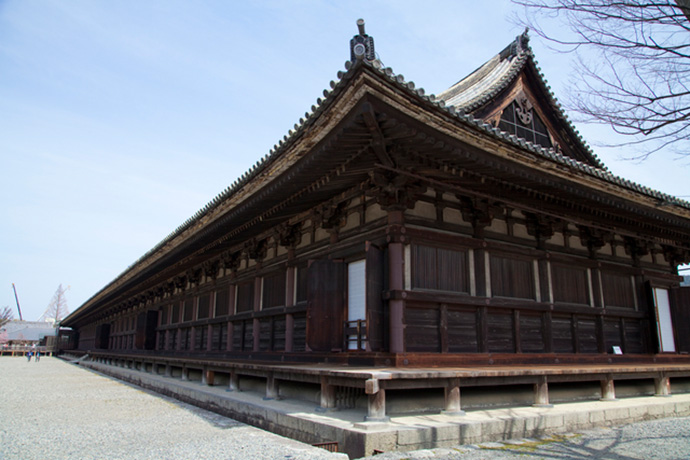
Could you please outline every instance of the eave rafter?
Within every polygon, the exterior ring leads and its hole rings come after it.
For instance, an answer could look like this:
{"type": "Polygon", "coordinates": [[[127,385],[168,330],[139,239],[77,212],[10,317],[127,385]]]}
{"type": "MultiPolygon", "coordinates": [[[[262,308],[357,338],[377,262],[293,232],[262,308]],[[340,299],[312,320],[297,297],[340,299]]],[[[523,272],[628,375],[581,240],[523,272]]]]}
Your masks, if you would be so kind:
{"type": "MultiPolygon", "coordinates": [[[[485,176],[462,168],[454,168],[439,164],[446,177],[442,179],[432,179],[426,176],[409,171],[377,164],[376,167],[401,175],[405,175],[428,184],[434,188],[472,197],[496,201],[516,209],[537,215],[569,221],[575,224],[642,240],[677,247],[686,251],[690,246],[684,247],[672,242],[683,238],[687,239],[687,235],[649,224],[643,224],[648,233],[627,230],[626,227],[635,226],[639,227],[640,222],[614,215],[597,208],[590,207],[585,204],[579,204],[574,200],[567,200],[545,192],[492,177],[485,176]],[[589,215],[590,219],[574,217],[554,210],[565,207],[584,216],[589,215]],[[540,203],[539,207],[527,203],[540,203]],[[607,223],[613,219],[613,224],[607,223]]],[[[434,160],[427,157],[419,165],[427,165],[434,160]]],[[[408,152],[410,155],[419,157],[422,155],[408,152]]]]}
{"type": "MultiPolygon", "coordinates": [[[[435,171],[452,172],[460,175],[461,183],[469,193],[491,193],[495,199],[501,199],[501,190],[509,200],[516,191],[525,195],[536,212],[549,210],[560,218],[567,218],[557,211],[558,207],[570,210],[568,214],[580,214],[593,225],[599,225],[642,238],[669,239],[677,243],[688,240],[688,226],[684,219],[667,213],[661,213],[645,204],[648,200],[642,196],[639,204],[628,199],[629,191],[615,192],[610,184],[602,183],[595,187],[583,185],[596,180],[571,171],[562,166],[547,165],[545,160],[519,152],[512,153],[508,151],[496,156],[488,153],[493,150],[488,144],[482,149],[431,129],[417,120],[398,112],[394,109],[386,110],[386,104],[376,102],[375,107],[382,113],[378,116],[385,119],[383,133],[388,139],[395,138],[389,121],[396,120],[395,131],[408,133],[403,137],[395,140],[389,149],[395,149],[398,168],[410,170],[404,163],[414,156],[414,171],[422,176],[426,168],[435,171]],[[609,218],[614,220],[614,225],[608,223],[609,218]]],[[[384,168],[391,167],[380,161],[377,165],[384,168]]]]}
{"type": "Polygon", "coordinates": [[[362,115],[363,120],[367,127],[372,138],[371,147],[379,162],[384,165],[392,168],[395,164],[393,160],[387,151],[385,138],[382,132],[373,109],[370,104],[365,104],[365,106],[362,115]]]}

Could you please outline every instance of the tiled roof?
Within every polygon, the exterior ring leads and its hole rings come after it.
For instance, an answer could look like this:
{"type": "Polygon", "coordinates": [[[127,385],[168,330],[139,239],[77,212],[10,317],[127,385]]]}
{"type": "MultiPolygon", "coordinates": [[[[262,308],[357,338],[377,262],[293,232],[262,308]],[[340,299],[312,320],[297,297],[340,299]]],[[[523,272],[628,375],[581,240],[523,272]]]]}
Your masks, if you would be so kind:
{"type": "MultiPolygon", "coordinates": [[[[391,82],[408,91],[417,95],[422,103],[429,104],[441,108],[461,122],[473,128],[479,129],[492,137],[498,138],[525,149],[547,160],[566,166],[571,169],[603,180],[612,184],[626,188],[653,198],[659,201],[659,205],[674,205],[690,209],[690,202],[672,196],[635,183],[629,180],[616,176],[608,171],[605,167],[595,167],[557,152],[551,148],[545,148],[527,141],[512,134],[504,132],[480,119],[474,117],[463,109],[447,104],[445,100],[434,95],[426,96],[423,87],[414,90],[415,86],[413,82],[406,82],[401,75],[397,75],[389,68],[377,70],[386,75],[391,82]]],[[[506,78],[500,78],[499,83],[507,85],[506,78]]],[[[493,86],[492,93],[496,94],[499,90],[497,86],[493,86]]],[[[509,66],[516,72],[517,66],[509,66]]],[[[528,50],[530,56],[532,50],[528,50]]],[[[554,97],[553,102],[557,104],[554,97]]]]}
{"type": "Polygon", "coordinates": [[[529,45],[529,38],[527,30],[503,50],[476,70],[450,88],[440,93],[438,97],[444,100],[447,105],[452,105],[468,113],[473,112],[490,101],[511,84],[525,67],[530,66],[538,77],[538,83],[546,96],[554,113],[563,123],[566,128],[595,166],[601,169],[607,169],[569,120],[553,93],[535,59],[534,54],[529,45]]]}
{"type": "MultiPolygon", "coordinates": [[[[652,197],[665,204],[673,204],[690,209],[690,202],[676,198],[611,174],[605,167],[596,168],[554,151],[504,132],[470,115],[462,108],[458,108],[445,100],[432,94],[428,96],[423,88],[417,88],[414,82],[405,80],[404,75],[396,74],[390,67],[380,68],[366,61],[359,61],[354,64],[350,61],[345,61],[346,72],[341,71],[337,73],[338,81],[330,81],[330,88],[323,91],[323,98],[318,98],[315,105],[311,105],[311,112],[307,112],[281,140],[275,145],[273,149],[232,184],[186,221],[134,264],[135,265],[174,238],[230,197],[261,172],[277,158],[309,126],[337,95],[354,73],[358,65],[365,65],[385,76],[389,82],[416,96],[422,103],[442,109],[467,125],[477,128],[492,136],[528,150],[544,158],[618,185],[652,197]]],[[[529,47],[523,48],[517,58],[509,61],[510,65],[496,65],[486,73],[497,75],[496,69],[504,69],[503,76],[489,86],[489,93],[494,94],[501,90],[500,85],[507,85],[510,78],[515,76],[532,52],[529,47]]],[[[496,58],[515,45],[526,35],[522,34],[496,58]]],[[[473,73],[474,74],[490,64],[492,60],[473,73]]],[[[467,78],[450,88],[457,88],[467,78]]],[[[476,97],[472,100],[479,104],[480,97],[476,97]]]]}
{"type": "Polygon", "coordinates": [[[525,37],[524,33],[502,51],[466,77],[448,89],[439,94],[438,98],[442,100],[448,105],[454,106],[467,112],[471,112],[490,100],[497,94],[508,86],[524,66],[531,54],[531,50],[523,45],[525,37]]]}
{"type": "MultiPolygon", "coordinates": [[[[365,66],[378,73],[394,86],[418,99],[419,103],[428,107],[442,110],[469,128],[479,130],[490,136],[527,150],[542,158],[559,164],[571,169],[648,196],[658,200],[660,206],[673,205],[690,209],[690,202],[657,191],[612,174],[603,166],[595,167],[504,132],[474,117],[463,108],[459,108],[432,94],[428,95],[422,87],[417,88],[414,82],[405,80],[403,75],[397,74],[389,67],[384,67],[362,60],[345,62],[345,71],[337,71],[338,80],[330,82],[330,89],[323,89],[323,97],[319,97],[311,107],[311,111],[306,113],[271,150],[229,186],[125,270],[114,280],[84,303],[86,305],[117,280],[161,249],[233,196],[281,156],[336,98],[340,94],[359,67],[365,66]]],[[[525,45],[526,32],[502,52],[470,75],[443,93],[447,98],[449,94],[458,101],[464,100],[467,108],[473,107],[490,94],[494,95],[506,86],[527,62],[532,62],[542,78],[544,78],[532,58],[532,50],[527,46],[522,46],[506,65],[495,61],[508,51],[514,52],[515,44],[521,42],[525,45]],[[473,90],[465,100],[458,91],[452,92],[453,88],[462,88],[463,82],[470,82],[473,74],[477,79],[477,89],[484,88],[483,92],[473,90]]],[[[546,86],[547,92],[552,97],[552,103],[563,113],[551,92],[550,87],[546,86]]],[[[582,139],[580,135],[575,131],[578,138],[582,139]]]]}
{"type": "Polygon", "coordinates": [[[47,336],[56,336],[56,329],[51,323],[41,322],[17,321],[10,321],[1,327],[0,330],[6,332],[6,339],[12,341],[17,340],[38,341],[47,336]]]}

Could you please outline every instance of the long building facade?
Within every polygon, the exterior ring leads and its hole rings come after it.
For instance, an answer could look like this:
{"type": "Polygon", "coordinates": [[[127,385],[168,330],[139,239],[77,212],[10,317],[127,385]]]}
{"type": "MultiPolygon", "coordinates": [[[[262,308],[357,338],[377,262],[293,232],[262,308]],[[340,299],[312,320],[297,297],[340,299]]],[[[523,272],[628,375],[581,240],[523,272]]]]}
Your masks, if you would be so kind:
{"type": "MultiPolygon", "coordinates": [[[[62,322],[76,331],[75,351],[102,357],[105,361],[131,360],[175,367],[227,374],[231,380],[252,362],[254,376],[262,368],[273,392],[273,365],[317,363],[371,369],[451,369],[559,366],[560,372],[581,373],[583,366],[619,366],[618,371],[592,370],[592,379],[618,372],[634,376],[636,366],[664,365],[657,380],[666,385],[668,375],[690,364],[690,304],[679,288],[678,265],[690,262],[690,203],[613,176],[587,146],[559,107],[534,59],[526,33],[453,87],[434,97],[373,59],[373,40],[362,32],[352,42],[352,59],[323,96],[272,151],[212,201],[62,322]]],[[[397,384],[345,377],[324,371],[319,376],[293,370],[281,378],[321,384],[323,405],[331,406],[329,380],[367,390],[370,419],[385,415],[384,388],[402,389],[428,385],[429,378],[402,376],[397,384]]],[[[447,373],[439,376],[439,386],[446,388],[446,407],[460,408],[453,391],[468,379],[447,373]]]]}

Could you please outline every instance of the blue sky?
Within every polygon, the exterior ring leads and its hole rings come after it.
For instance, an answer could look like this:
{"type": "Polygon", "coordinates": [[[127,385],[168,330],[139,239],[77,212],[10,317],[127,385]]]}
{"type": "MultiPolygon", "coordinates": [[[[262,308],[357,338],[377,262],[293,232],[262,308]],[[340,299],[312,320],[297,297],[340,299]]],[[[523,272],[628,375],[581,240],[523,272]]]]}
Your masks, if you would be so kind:
{"type": "MultiPolygon", "coordinates": [[[[15,282],[25,319],[35,320],[44,312],[59,284],[70,287],[66,296],[72,312],[235,180],[278,142],[310,108],[349,58],[349,39],[357,33],[356,20],[362,16],[383,63],[431,93],[441,92],[490,58],[523,31],[509,19],[516,7],[508,1],[475,2],[465,1],[384,1],[144,1],[45,1],[0,0],[0,307],[15,307],[11,284],[15,282]]],[[[610,142],[613,135],[607,127],[576,125],[613,173],[669,194],[690,198],[687,161],[660,154],[641,164],[620,160],[625,151],[597,147],[597,142],[610,142]]],[[[565,97],[572,56],[553,53],[534,37],[531,43],[542,69],[557,96],[565,97]]]]}

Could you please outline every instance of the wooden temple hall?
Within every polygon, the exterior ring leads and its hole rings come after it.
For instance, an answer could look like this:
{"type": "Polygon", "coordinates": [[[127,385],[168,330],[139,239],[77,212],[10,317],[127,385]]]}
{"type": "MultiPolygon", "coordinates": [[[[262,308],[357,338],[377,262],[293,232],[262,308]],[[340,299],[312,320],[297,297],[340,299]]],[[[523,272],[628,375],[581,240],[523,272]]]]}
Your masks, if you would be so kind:
{"type": "Polygon", "coordinates": [[[356,406],[366,410],[366,420],[380,420],[409,406],[397,403],[412,395],[420,411],[462,413],[462,409],[494,404],[549,404],[557,401],[690,391],[690,295],[679,286],[678,265],[690,262],[690,203],[611,175],[567,119],[536,63],[526,32],[446,91],[434,96],[380,64],[361,21],[346,68],[270,153],[61,323],[75,331],[73,352],[101,364],[246,391],[264,391],[267,398],[302,398],[326,409],[356,406]]]}

